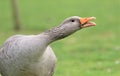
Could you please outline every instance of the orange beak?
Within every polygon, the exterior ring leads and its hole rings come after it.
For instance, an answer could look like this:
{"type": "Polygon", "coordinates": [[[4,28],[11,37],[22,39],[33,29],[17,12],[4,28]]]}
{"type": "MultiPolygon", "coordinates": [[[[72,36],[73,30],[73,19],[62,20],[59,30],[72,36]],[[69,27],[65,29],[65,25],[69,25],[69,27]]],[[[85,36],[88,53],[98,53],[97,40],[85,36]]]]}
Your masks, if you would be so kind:
{"type": "Polygon", "coordinates": [[[91,26],[95,26],[96,24],[93,22],[89,22],[92,20],[97,19],[94,17],[91,17],[87,18],[80,18],[80,21],[82,25],[82,29],[83,28],[91,26]]]}

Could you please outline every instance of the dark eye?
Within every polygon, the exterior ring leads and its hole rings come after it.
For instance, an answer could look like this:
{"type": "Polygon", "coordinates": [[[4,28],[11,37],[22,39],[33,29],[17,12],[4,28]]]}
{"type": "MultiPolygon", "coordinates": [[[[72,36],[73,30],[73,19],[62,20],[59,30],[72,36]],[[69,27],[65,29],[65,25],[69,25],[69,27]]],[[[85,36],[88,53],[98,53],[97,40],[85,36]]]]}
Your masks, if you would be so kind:
{"type": "Polygon", "coordinates": [[[71,22],[75,22],[75,20],[71,20],[71,22]]]}

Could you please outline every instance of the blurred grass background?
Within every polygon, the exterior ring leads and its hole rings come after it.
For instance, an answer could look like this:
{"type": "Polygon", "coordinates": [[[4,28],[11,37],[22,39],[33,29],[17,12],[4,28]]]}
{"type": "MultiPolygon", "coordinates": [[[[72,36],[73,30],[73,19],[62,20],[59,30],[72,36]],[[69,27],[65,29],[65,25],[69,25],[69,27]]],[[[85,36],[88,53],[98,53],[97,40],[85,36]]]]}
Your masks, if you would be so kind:
{"type": "Polygon", "coordinates": [[[46,1],[44,0],[19,0],[21,17],[22,19],[22,30],[18,32],[17,32],[13,30],[13,24],[14,26],[13,20],[11,4],[11,0],[0,0],[0,45],[2,45],[5,40],[9,37],[16,34],[38,34],[52,27],[59,25],[65,18],[76,15],[78,16],[85,17],[95,16],[97,18],[95,21],[97,24],[97,26],[81,30],[69,37],[51,44],[56,55],[58,59],[56,70],[54,76],[119,76],[120,74],[119,69],[120,71],[120,0],[68,0],[59,0],[61,1],[55,0],[46,1]]]}

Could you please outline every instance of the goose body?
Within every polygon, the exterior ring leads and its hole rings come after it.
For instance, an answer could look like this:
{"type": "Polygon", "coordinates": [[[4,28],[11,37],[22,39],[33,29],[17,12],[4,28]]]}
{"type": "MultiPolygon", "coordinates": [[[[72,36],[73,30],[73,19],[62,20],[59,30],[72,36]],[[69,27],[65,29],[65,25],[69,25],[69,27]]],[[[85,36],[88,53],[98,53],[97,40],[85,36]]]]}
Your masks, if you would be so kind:
{"type": "MultiPolygon", "coordinates": [[[[82,24],[80,20],[81,18],[77,16],[73,16],[73,17],[68,18],[62,23],[59,26],[49,30],[37,35],[16,35],[11,37],[7,39],[3,45],[0,50],[0,72],[2,75],[3,76],[52,76],[54,72],[55,65],[57,60],[55,55],[52,49],[49,45],[51,43],[55,41],[63,38],[68,36],[78,30],[82,28],[83,25],[82,24]],[[72,21],[73,19],[74,21],[74,22],[72,21]]],[[[85,22],[87,23],[89,20],[85,22]]],[[[92,17],[91,19],[93,19],[92,17]]],[[[94,23],[93,25],[95,25],[94,23]]]]}
{"type": "Polygon", "coordinates": [[[33,35],[31,36],[17,35],[15,36],[14,36],[8,39],[5,43],[1,49],[0,54],[0,66],[2,69],[1,68],[1,73],[3,73],[3,76],[50,76],[54,73],[53,72],[55,65],[56,61],[56,57],[53,51],[49,45],[45,44],[46,43],[47,43],[45,39],[45,36],[41,35],[33,36],[33,35]],[[40,41],[42,43],[39,43],[39,39],[40,41]]]}

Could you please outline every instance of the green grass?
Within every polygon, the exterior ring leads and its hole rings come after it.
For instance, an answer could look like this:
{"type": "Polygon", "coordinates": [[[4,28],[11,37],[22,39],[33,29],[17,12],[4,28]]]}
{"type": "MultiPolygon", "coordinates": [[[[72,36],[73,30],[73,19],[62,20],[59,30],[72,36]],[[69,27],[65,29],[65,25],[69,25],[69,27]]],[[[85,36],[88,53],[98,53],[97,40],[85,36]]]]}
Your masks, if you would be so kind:
{"type": "Polygon", "coordinates": [[[69,37],[51,44],[56,55],[58,59],[56,70],[54,76],[119,76],[120,74],[119,69],[120,71],[120,14],[119,16],[120,10],[119,11],[120,5],[120,1],[118,0],[88,0],[70,0],[61,0],[59,1],[55,0],[51,1],[39,0],[29,1],[31,0],[20,0],[20,6],[22,22],[22,31],[18,32],[13,31],[12,9],[11,8],[10,0],[0,0],[0,45],[10,36],[16,34],[37,34],[49,28],[57,25],[63,20],[67,17],[71,16],[76,15],[83,17],[95,16],[97,18],[95,21],[97,24],[97,26],[81,30],[69,37]]]}

